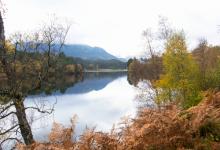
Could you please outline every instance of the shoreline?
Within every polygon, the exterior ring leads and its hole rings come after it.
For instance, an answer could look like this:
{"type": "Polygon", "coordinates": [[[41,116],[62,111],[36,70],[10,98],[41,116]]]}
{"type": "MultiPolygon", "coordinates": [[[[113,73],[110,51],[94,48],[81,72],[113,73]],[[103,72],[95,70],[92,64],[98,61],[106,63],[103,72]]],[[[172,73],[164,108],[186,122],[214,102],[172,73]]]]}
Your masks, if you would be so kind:
{"type": "Polygon", "coordinates": [[[102,69],[98,70],[84,70],[84,73],[107,73],[110,72],[108,73],[115,72],[128,72],[128,70],[126,69],[102,69]]]}

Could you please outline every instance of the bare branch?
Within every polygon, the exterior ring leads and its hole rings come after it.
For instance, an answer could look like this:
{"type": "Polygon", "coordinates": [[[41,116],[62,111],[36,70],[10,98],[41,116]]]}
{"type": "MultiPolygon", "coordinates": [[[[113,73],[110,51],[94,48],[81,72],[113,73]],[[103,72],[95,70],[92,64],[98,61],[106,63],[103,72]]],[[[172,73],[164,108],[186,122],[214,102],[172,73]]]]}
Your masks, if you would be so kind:
{"type": "Polygon", "coordinates": [[[11,127],[12,128],[6,129],[3,133],[1,130],[0,135],[4,135],[11,131],[20,125],[18,124],[15,125],[11,127]]]}
{"type": "Polygon", "coordinates": [[[13,114],[16,114],[16,112],[12,112],[14,111],[10,112],[6,114],[2,115],[1,113],[0,115],[0,120],[5,118],[13,114]]]}
{"type": "Polygon", "coordinates": [[[3,113],[11,107],[14,106],[14,103],[11,103],[11,104],[5,107],[2,106],[2,108],[0,108],[1,111],[0,112],[1,115],[3,113]]]}
{"type": "Polygon", "coordinates": [[[53,108],[48,110],[41,110],[40,108],[36,107],[26,107],[25,110],[28,109],[32,109],[36,110],[41,113],[46,113],[50,114],[55,110],[53,108]]]}
{"type": "Polygon", "coordinates": [[[1,141],[0,145],[2,145],[6,142],[10,140],[10,141],[13,140],[14,140],[18,143],[22,143],[23,142],[19,139],[14,137],[12,138],[7,138],[2,141],[1,141]]]}
{"type": "Polygon", "coordinates": [[[168,40],[173,32],[173,30],[170,26],[169,21],[168,23],[168,18],[167,18],[163,16],[159,16],[159,24],[158,22],[159,26],[159,33],[158,38],[161,40],[166,40],[164,41],[168,40]]]}

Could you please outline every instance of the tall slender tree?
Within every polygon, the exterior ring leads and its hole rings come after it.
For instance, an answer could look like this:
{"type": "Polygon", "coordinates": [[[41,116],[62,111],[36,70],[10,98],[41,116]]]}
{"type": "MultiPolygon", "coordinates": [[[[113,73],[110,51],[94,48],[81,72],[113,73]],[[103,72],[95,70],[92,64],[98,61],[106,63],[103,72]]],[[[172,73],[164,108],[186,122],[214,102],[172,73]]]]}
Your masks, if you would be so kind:
{"type": "Polygon", "coordinates": [[[160,90],[160,95],[159,100],[166,101],[180,101],[184,108],[185,107],[189,107],[198,103],[200,99],[199,93],[200,89],[198,82],[198,67],[192,57],[190,53],[188,53],[184,35],[183,32],[178,32],[173,34],[167,42],[166,45],[165,52],[163,56],[164,74],[158,82],[157,84],[160,90]]]}

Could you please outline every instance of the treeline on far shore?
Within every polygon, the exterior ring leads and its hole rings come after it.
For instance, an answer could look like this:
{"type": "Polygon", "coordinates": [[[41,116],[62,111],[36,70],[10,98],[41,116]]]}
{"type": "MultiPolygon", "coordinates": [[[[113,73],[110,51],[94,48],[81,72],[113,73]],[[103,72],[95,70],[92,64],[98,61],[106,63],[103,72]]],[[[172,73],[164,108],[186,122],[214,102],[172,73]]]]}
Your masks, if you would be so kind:
{"type": "MultiPolygon", "coordinates": [[[[84,71],[83,65],[75,63],[74,59],[70,57],[65,56],[63,53],[58,54],[60,55],[52,55],[53,59],[51,59],[51,66],[52,66],[49,71],[51,72],[49,73],[54,73],[57,71],[61,71],[65,74],[82,74],[84,71]]],[[[33,66],[33,65],[39,70],[41,69],[40,65],[42,57],[45,57],[43,56],[47,54],[46,53],[34,52],[28,52],[28,53],[21,51],[17,51],[16,57],[17,57],[16,63],[17,62],[16,66],[16,71],[18,74],[22,74],[24,66],[28,68],[34,67],[33,66]],[[27,59],[28,56],[29,62],[26,61],[27,59]]],[[[0,77],[4,78],[4,72],[2,67],[0,65],[0,77]]],[[[30,71],[32,70],[30,69],[29,69],[30,71]]]]}
{"type": "Polygon", "coordinates": [[[181,104],[181,107],[185,108],[189,108],[198,104],[203,98],[203,93],[208,90],[215,90],[219,91],[220,87],[220,46],[209,45],[205,39],[201,39],[198,44],[196,48],[191,51],[188,51],[185,36],[183,32],[173,31],[166,40],[164,46],[164,52],[159,55],[150,51],[150,57],[146,58],[139,59],[139,60],[135,58],[128,61],[128,81],[132,84],[136,85],[142,80],[149,80],[152,86],[155,90],[155,94],[154,101],[158,104],[176,103],[181,104]]]}
{"type": "MultiPolygon", "coordinates": [[[[135,85],[140,81],[145,80],[156,80],[160,78],[160,75],[164,73],[165,69],[163,63],[163,55],[155,55],[154,58],[155,64],[153,63],[153,59],[151,58],[142,58],[138,59],[134,57],[134,58],[129,59],[127,64],[128,66],[128,77],[131,83],[135,85]]],[[[200,71],[201,72],[203,77],[206,76],[206,79],[204,79],[204,83],[205,81],[207,85],[208,83],[206,82],[213,82],[209,84],[212,84],[214,87],[214,81],[208,80],[208,77],[212,78],[209,76],[213,75],[214,71],[217,71],[217,68],[220,64],[220,46],[216,46],[210,45],[205,41],[200,41],[200,42],[195,49],[194,49],[190,52],[189,53],[193,58],[198,66],[200,71]]],[[[203,85],[204,87],[205,89],[205,85],[203,85]]]]}

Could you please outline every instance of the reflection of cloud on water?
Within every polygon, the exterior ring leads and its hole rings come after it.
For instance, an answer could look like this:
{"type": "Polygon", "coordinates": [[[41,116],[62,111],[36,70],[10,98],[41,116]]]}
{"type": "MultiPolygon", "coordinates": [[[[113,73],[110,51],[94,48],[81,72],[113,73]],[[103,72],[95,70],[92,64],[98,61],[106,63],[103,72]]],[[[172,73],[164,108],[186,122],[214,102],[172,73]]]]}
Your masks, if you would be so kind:
{"type": "Polygon", "coordinates": [[[144,81],[139,82],[137,86],[137,92],[138,90],[135,100],[137,100],[139,102],[139,106],[140,108],[143,107],[156,107],[155,101],[153,100],[155,100],[155,96],[156,96],[155,90],[152,85],[150,81],[146,80],[142,80],[144,81]]]}
{"type": "MultiPolygon", "coordinates": [[[[81,94],[72,94],[56,95],[56,99],[54,96],[50,96],[44,97],[52,103],[57,99],[57,104],[56,104],[54,113],[45,119],[34,122],[33,127],[38,127],[42,121],[44,125],[46,121],[48,124],[42,128],[34,130],[34,134],[37,139],[46,139],[47,135],[51,128],[53,121],[55,121],[63,124],[66,126],[70,124],[70,119],[74,114],[78,114],[78,123],[76,129],[77,134],[80,134],[86,126],[86,125],[90,127],[96,126],[98,130],[106,131],[111,129],[112,125],[120,120],[120,118],[126,115],[130,115],[134,116],[136,111],[136,105],[134,99],[136,94],[134,87],[128,84],[125,76],[116,79],[111,82],[102,89],[98,91],[93,90],[87,93],[81,94]]],[[[26,100],[26,104],[31,104],[31,98],[26,100]]]]}

